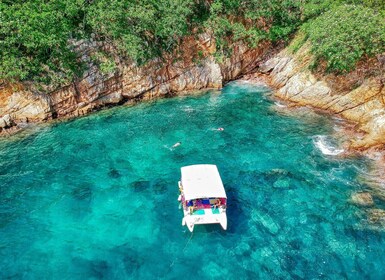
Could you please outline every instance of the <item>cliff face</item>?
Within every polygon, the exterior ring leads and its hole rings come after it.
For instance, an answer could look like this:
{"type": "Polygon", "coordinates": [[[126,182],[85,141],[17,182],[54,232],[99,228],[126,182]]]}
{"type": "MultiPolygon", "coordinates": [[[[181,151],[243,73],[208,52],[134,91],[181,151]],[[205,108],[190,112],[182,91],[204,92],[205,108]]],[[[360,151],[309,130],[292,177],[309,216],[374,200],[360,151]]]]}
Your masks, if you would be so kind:
{"type": "Polygon", "coordinates": [[[277,90],[274,94],[277,98],[291,102],[299,106],[309,106],[337,114],[350,121],[354,122],[358,131],[363,132],[363,136],[358,136],[350,142],[350,148],[356,150],[363,150],[383,148],[385,144],[385,93],[384,80],[385,80],[384,71],[380,69],[384,66],[379,64],[375,66],[378,70],[375,74],[368,78],[360,77],[359,85],[353,86],[342,86],[345,84],[355,84],[350,80],[355,75],[349,75],[336,78],[331,75],[314,75],[307,69],[312,60],[309,50],[309,46],[304,45],[297,53],[293,54],[286,49],[281,52],[260,66],[260,72],[269,74],[272,85],[277,90]]]}
{"type": "Polygon", "coordinates": [[[132,99],[149,99],[171,95],[181,92],[211,88],[217,89],[221,88],[224,82],[234,79],[254,69],[262,56],[269,48],[265,45],[255,49],[251,49],[241,44],[234,46],[233,56],[218,64],[213,57],[215,50],[214,40],[209,35],[202,35],[197,38],[191,37],[185,39],[178,50],[162,59],[155,59],[142,66],[121,61],[115,56],[116,70],[111,74],[103,74],[91,59],[92,53],[101,48],[108,48],[108,46],[101,46],[94,42],[76,42],[77,51],[89,70],[77,81],[71,84],[53,91],[45,90],[46,93],[42,93],[29,87],[18,85],[0,84],[0,128],[8,128],[26,122],[38,122],[58,118],[83,115],[100,107],[113,104],[120,104],[132,99]]]}
{"type": "Polygon", "coordinates": [[[226,82],[252,72],[258,67],[261,72],[269,75],[272,86],[277,89],[274,96],[301,106],[310,106],[340,115],[346,119],[355,122],[357,130],[364,132],[364,136],[353,138],[350,147],[356,150],[364,150],[382,148],[385,144],[385,69],[365,79],[358,73],[361,80],[358,86],[340,86],[348,83],[349,75],[338,79],[325,75],[315,75],[307,68],[313,60],[306,45],[294,54],[285,49],[266,62],[260,64],[266,54],[271,52],[271,47],[265,44],[253,50],[241,44],[234,45],[232,56],[220,63],[216,62],[213,56],[215,49],[214,39],[206,34],[198,37],[190,37],[185,39],[178,50],[162,59],[155,59],[142,66],[122,61],[115,57],[116,70],[110,74],[103,74],[91,59],[92,53],[108,46],[101,46],[94,42],[77,42],[76,49],[89,70],[74,83],[55,90],[47,90],[43,93],[21,84],[11,85],[0,82],[0,129],[5,129],[27,122],[39,122],[52,119],[83,115],[106,105],[120,104],[130,100],[143,100],[172,95],[182,92],[211,88],[218,89],[226,82]]]}

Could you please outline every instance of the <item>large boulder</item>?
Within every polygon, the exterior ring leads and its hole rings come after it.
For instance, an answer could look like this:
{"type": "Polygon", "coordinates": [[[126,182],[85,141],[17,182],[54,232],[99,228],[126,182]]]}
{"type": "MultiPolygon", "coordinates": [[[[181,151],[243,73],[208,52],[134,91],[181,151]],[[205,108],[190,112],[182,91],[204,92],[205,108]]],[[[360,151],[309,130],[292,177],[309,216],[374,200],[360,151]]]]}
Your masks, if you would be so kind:
{"type": "Polygon", "coordinates": [[[14,122],[37,121],[41,121],[49,119],[52,117],[51,110],[49,99],[46,95],[42,94],[33,93],[27,90],[15,92],[9,97],[5,108],[3,108],[4,115],[11,115],[14,122]]]}

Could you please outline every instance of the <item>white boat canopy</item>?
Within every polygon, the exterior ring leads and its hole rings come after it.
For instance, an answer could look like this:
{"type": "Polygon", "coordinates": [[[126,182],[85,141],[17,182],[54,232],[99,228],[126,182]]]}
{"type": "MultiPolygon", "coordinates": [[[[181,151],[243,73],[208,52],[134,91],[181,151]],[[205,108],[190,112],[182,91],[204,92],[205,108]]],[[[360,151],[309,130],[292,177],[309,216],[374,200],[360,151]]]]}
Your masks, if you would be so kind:
{"type": "Polygon", "coordinates": [[[186,200],[189,200],[203,198],[227,198],[221,178],[218,170],[216,165],[204,164],[199,165],[195,165],[187,166],[181,168],[181,181],[183,189],[184,196],[186,200]]]}

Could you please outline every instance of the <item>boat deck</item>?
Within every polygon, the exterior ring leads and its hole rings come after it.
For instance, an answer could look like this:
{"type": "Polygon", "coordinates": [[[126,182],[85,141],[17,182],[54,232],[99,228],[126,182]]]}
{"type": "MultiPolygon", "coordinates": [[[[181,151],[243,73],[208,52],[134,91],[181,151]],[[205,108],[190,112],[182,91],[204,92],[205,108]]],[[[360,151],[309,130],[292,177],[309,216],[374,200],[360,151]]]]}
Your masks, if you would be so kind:
{"type": "Polygon", "coordinates": [[[199,209],[194,211],[192,215],[209,215],[214,214],[212,215],[220,214],[220,210],[218,208],[214,209],[215,208],[211,208],[207,209],[199,209]]]}
{"type": "Polygon", "coordinates": [[[194,211],[192,215],[186,212],[185,216],[189,221],[193,221],[194,224],[205,224],[220,223],[220,222],[223,218],[223,216],[226,216],[226,212],[223,212],[219,209],[214,209],[210,208],[208,209],[199,209],[194,211]]]}

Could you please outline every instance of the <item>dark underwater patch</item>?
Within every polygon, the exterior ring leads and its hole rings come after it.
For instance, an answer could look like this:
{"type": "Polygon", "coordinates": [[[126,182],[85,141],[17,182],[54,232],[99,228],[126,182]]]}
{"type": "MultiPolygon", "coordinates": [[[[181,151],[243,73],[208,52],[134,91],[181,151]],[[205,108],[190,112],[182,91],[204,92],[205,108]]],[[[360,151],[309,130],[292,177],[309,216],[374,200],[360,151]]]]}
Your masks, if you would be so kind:
{"type": "Polygon", "coordinates": [[[131,184],[131,186],[134,190],[134,191],[138,192],[142,192],[150,189],[150,182],[148,181],[142,180],[138,180],[140,181],[136,181],[131,184]]]}
{"type": "MultiPolygon", "coordinates": [[[[161,195],[166,193],[168,189],[167,184],[168,186],[168,182],[166,180],[160,179],[158,179],[153,182],[152,187],[153,192],[158,195],[161,195]]],[[[176,186],[175,189],[177,189],[176,186]]]]}
{"type": "Polygon", "coordinates": [[[108,175],[110,178],[117,179],[121,177],[121,175],[119,171],[113,168],[111,168],[108,173],[108,175]]]}

